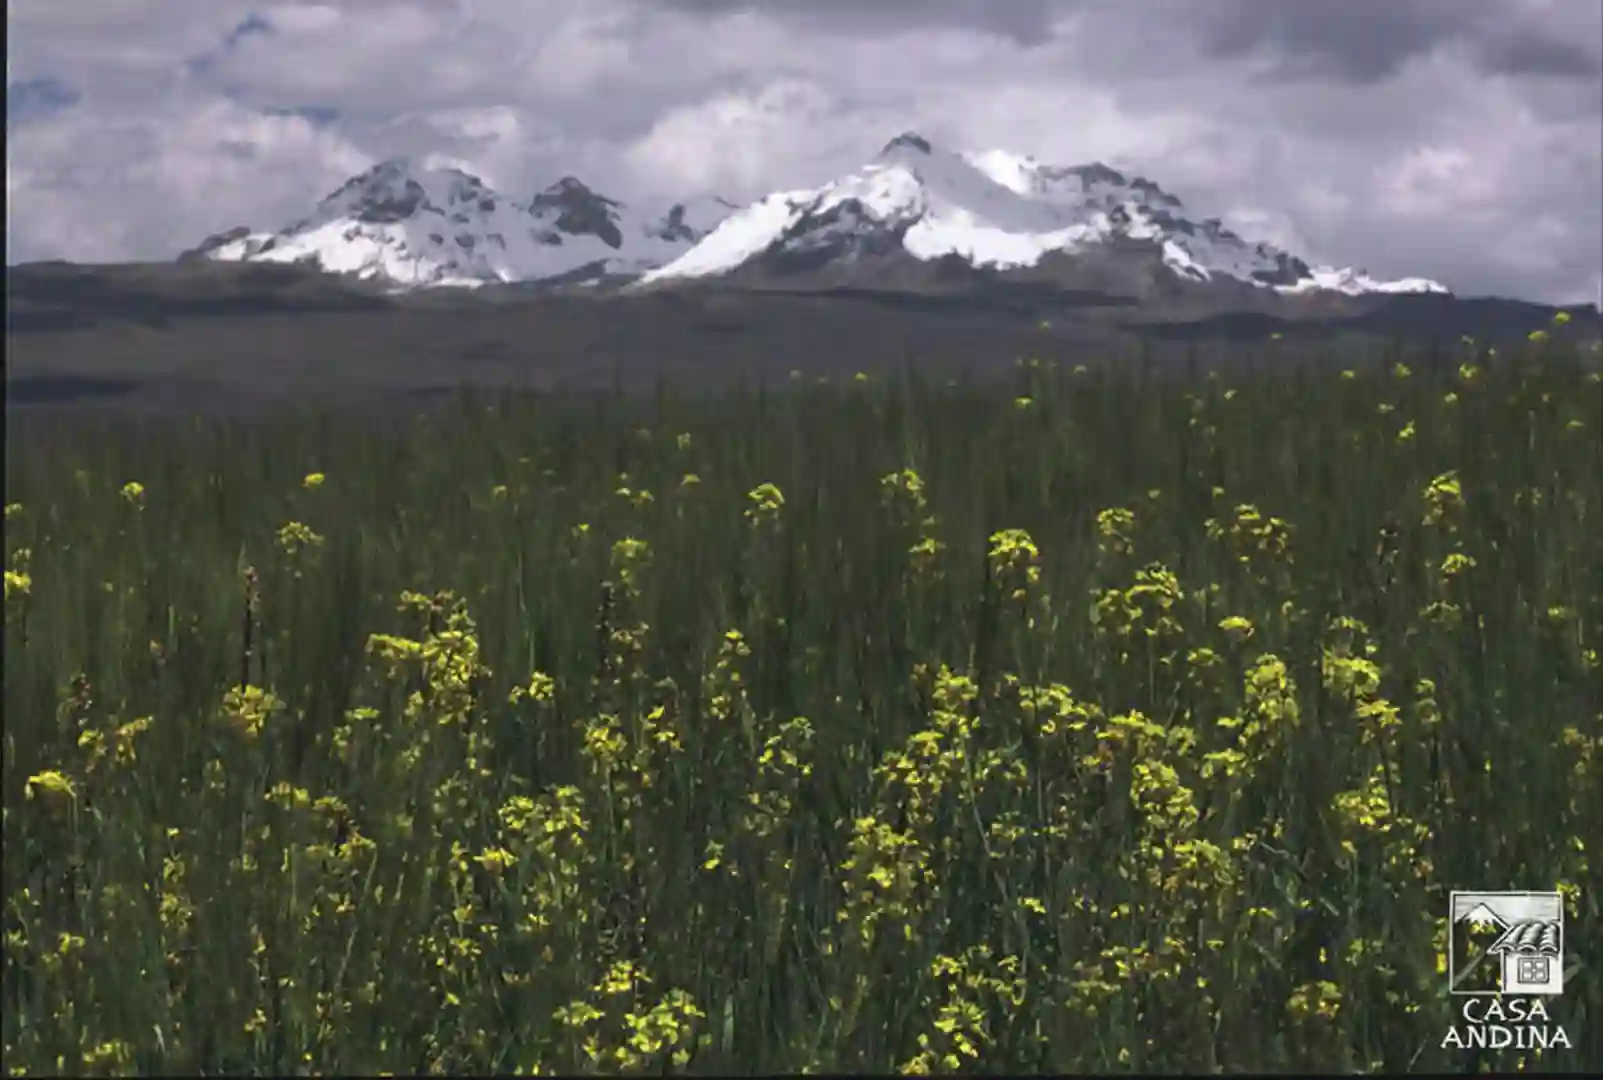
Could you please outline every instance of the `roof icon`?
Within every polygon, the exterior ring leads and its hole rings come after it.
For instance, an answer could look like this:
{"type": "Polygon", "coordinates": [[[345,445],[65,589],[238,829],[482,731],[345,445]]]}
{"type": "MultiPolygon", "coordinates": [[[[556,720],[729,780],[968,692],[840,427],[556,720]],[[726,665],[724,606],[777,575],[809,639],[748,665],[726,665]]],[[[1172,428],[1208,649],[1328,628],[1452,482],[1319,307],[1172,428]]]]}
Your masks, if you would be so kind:
{"type": "Polygon", "coordinates": [[[1532,920],[1515,923],[1507,928],[1500,938],[1486,949],[1491,954],[1548,955],[1559,955],[1561,951],[1561,930],[1559,921],[1532,920]]]}

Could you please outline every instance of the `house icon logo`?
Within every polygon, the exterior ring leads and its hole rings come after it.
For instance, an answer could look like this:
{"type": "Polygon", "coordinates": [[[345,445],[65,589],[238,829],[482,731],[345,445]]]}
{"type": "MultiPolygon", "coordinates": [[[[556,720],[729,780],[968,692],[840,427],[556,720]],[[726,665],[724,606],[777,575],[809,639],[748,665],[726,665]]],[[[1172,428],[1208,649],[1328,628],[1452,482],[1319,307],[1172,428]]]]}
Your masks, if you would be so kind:
{"type": "Polygon", "coordinates": [[[1452,994],[1560,995],[1563,988],[1564,966],[1563,946],[1564,936],[1562,896],[1557,892],[1477,892],[1453,891],[1450,902],[1448,973],[1452,994]]]}

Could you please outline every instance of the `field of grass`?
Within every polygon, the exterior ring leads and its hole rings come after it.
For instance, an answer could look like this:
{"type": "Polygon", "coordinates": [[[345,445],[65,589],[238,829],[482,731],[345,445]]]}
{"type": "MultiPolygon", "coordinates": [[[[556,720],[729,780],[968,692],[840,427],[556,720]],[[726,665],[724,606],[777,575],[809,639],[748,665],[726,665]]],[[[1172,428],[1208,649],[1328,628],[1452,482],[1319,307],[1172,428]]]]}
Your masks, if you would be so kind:
{"type": "Polygon", "coordinates": [[[1448,889],[1562,889],[1571,962],[1599,955],[1603,878],[1603,392],[1597,359],[1537,343],[1497,356],[1471,346],[1437,362],[1154,379],[1128,368],[1025,361],[1010,389],[881,376],[710,397],[481,400],[392,427],[338,418],[38,430],[6,455],[3,1055],[11,1073],[1040,1071],[1577,1070],[1603,1065],[1603,971],[1583,966],[1550,1009],[1572,1046],[1540,1053],[1445,1050],[1448,889]]]}

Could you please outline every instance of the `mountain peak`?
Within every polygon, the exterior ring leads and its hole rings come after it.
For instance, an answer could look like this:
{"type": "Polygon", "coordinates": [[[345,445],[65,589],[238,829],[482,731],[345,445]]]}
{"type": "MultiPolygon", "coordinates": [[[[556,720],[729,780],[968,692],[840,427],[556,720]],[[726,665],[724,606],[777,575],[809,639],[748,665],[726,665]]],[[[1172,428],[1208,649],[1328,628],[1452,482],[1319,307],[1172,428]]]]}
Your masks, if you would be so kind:
{"type": "Polygon", "coordinates": [[[593,281],[608,275],[632,276],[675,259],[700,241],[733,208],[719,200],[695,200],[666,221],[634,213],[570,175],[563,177],[525,203],[500,194],[478,177],[457,166],[405,156],[382,160],[353,176],[317,204],[310,216],[269,234],[236,229],[210,237],[184,257],[227,261],[310,262],[325,270],[390,281],[400,286],[469,285],[508,281],[593,281]]]}
{"type": "Polygon", "coordinates": [[[1458,921],[1467,923],[1477,926],[1487,926],[1505,930],[1509,923],[1483,902],[1477,905],[1472,909],[1460,917],[1458,921]]]}
{"type": "Polygon", "coordinates": [[[685,241],[695,243],[717,226],[720,222],[739,207],[720,197],[707,196],[673,204],[667,213],[653,228],[653,234],[671,241],[685,241]]]}
{"type": "Polygon", "coordinates": [[[591,188],[573,175],[566,175],[547,187],[542,194],[547,195],[559,195],[563,194],[592,196],[596,194],[591,188]]]}
{"type": "Polygon", "coordinates": [[[490,191],[481,179],[454,166],[431,167],[414,157],[405,156],[386,159],[351,177],[340,187],[320,201],[314,219],[330,220],[348,218],[371,225],[393,225],[430,210],[439,212],[450,206],[481,201],[490,191]]]}
{"type": "Polygon", "coordinates": [[[1131,184],[1130,180],[1121,173],[1099,161],[1094,161],[1087,164],[1067,168],[1062,172],[1078,176],[1087,185],[1100,184],[1123,187],[1131,184]]]}
{"type": "Polygon", "coordinates": [[[1178,199],[1144,176],[1129,176],[1099,161],[1067,167],[1049,166],[1029,156],[998,150],[970,153],[937,152],[921,134],[908,130],[890,141],[878,157],[860,169],[810,191],[776,193],[729,217],[713,235],[674,263],[647,274],[647,280],[715,276],[739,270],[743,277],[792,277],[799,274],[832,281],[850,281],[865,275],[927,275],[956,260],[977,271],[1072,282],[1090,279],[1109,289],[1148,290],[1185,284],[1230,289],[1244,285],[1291,293],[1330,290],[1346,293],[1445,291],[1440,285],[1415,279],[1382,283],[1362,273],[1312,265],[1269,244],[1247,242],[1214,219],[1190,219],[1178,199]]]}
{"type": "Polygon", "coordinates": [[[624,238],[618,224],[622,204],[600,195],[573,176],[565,176],[531,199],[531,211],[537,213],[555,213],[554,228],[560,233],[595,236],[614,250],[620,248],[624,238]]]}
{"type": "Polygon", "coordinates": [[[906,131],[889,141],[881,151],[882,155],[890,154],[898,150],[908,150],[927,155],[932,153],[932,147],[929,141],[915,131],[906,131]]]}

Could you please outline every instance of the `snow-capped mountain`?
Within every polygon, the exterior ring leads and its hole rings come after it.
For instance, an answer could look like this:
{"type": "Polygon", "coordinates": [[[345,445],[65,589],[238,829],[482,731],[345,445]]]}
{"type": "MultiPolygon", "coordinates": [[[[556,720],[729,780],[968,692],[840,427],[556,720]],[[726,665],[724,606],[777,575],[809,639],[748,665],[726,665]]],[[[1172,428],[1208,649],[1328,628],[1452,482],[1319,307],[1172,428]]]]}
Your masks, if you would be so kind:
{"type": "Polygon", "coordinates": [[[1182,282],[1240,281],[1290,294],[1326,290],[1353,295],[1382,292],[1448,292],[1442,285],[1419,278],[1381,282],[1361,271],[1312,265],[1269,244],[1247,242],[1214,218],[1191,220],[1179,199],[1144,177],[1128,177],[1100,163],[1060,168],[1000,150],[960,154],[937,148],[913,132],[894,138],[875,160],[860,170],[812,190],[776,192],[731,215],[682,256],[644,275],[643,283],[723,276],[777,278],[803,273],[823,274],[836,281],[852,276],[893,277],[908,261],[993,271],[1029,270],[1050,263],[1081,276],[1094,263],[1097,284],[1110,279],[1109,259],[1124,259],[1123,277],[1136,266],[1149,282],[1158,262],[1182,282]]]}
{"type": "Polygon", "coordinates": [[[1248,242],[1214,218],[1191,218],[1179,198],[1142,176],[1129,177],[1100,163],[1061,168],[1003,151],[952,153],[910,132],[893,139],[869,165],[816,189],[775,192],[743,208],[709,196],[675,204],[663,214],[642,213],[566,177],[525,201],[507,198],[464,170],[402,157],[385,161],[350,179],[318,204],[308,217],[271,234],[240,228],[211,237],[180,258],[311,264],[404,288],[513,282],[577,283],[611,278],[666,283],[711,279],[743,284],[811,279],[816,283],[884,288],[965,287],[998,277],[1070,289],[1158,298],[1201,285],[1236,293],[1339,295],[1448,292],[1442,285],[1423,279],[1377,280],[1361,270],[1314,266],[1270,244],[1248,242]]]}
{"type": "Polygon", "coordinates": [[[455,167],[431,167],[408,157],[387,160],[352,178],[320,202],[310,216],[275,233],[255,233],[244,227],[213,236],[180,258],[262,262],[310,262],[327,271],[353,274],[402,286],[477,285],[496,282],[590,280],[609,275],[636,276],[686,253],[736,207],[713,197],[676,204],[662,216],[647,215],[597,193],[573,177],[565,177],[523,203],[497,193],[476,176],[455,167]]]}
{"type": "Polygon", "coordinates": [[[1476,927],[1489,927],[1502,930],[1507,928],[1508,923],[1483,902],[1460,917],[1458,921],[1476,927]]]}

